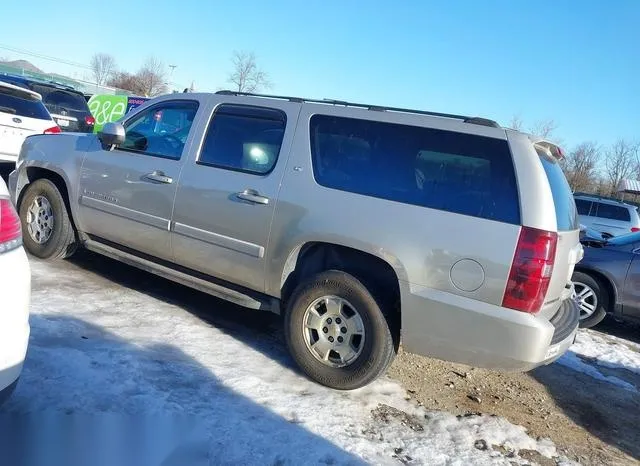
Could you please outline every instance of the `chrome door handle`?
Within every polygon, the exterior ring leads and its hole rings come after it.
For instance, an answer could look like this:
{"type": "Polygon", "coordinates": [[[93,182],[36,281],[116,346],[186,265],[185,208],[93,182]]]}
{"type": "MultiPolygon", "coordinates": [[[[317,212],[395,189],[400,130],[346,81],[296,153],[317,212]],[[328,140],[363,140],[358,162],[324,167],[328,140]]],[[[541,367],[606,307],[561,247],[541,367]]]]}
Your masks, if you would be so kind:
{"type": "Polygon", "coordinates": [[[170,184],[174,181],[173,180],[172,178],[167,176],[161,171],[154,171],[154,172],[144,175],[144,178],[153,181],[166,184],[170,184]]]}
{"type": "Polygon", "coordinates": [[[236,193],[236,197],[242,200],[257,204],[266,205],[269,203],[269,198],[261,195],[255,190],[251,189],[244,189],[246,190],[236,193]]]}

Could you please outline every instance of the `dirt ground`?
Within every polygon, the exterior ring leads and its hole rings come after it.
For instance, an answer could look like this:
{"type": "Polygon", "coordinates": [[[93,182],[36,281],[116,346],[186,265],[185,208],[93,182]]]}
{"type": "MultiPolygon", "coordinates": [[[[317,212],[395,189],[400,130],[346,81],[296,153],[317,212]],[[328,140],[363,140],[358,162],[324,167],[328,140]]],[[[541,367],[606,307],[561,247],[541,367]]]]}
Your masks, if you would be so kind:
{"type": "MultiPolygon", "coordinates": [[[[549,437],[564,455],[585,465],[640,465],[640,395],[557,364],[539,368],[529,373],[504,373],[471,368],[409,354],[401,351],[388,374],[401,382],[415,401],[428,409],[443,410],[458,414],[474,413],[493,414],[504,417],[513,423],[525,426],[533,437],[549,437]]],[[[640,326],[607,319],[599,329],[604,337],[608,334],[640,342],[640,326]]],[[[614,375],[640,387],[640,376],[625,370],[608,370],[605,374],[614,375]]],[[[543,463],[537,457],[536,462],[543,463]]]]}

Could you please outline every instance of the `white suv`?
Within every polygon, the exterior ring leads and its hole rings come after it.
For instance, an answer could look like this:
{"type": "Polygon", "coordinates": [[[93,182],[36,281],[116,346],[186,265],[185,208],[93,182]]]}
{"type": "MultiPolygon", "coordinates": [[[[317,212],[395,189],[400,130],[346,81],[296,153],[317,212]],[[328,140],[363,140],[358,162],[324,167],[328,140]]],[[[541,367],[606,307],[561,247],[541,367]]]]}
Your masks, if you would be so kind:
{"type": "Polygon", "coordinates": [[[601,197],[594,195],[587,195],[575,193],[574,196],[580,222],[583,226],[604,234],[608,237],[617,236],[640,231],[640,217],[636,206],[614,199],[601,197]]]}
{"type": "Polygon", "coordinates": [[[60,133],[60,129],[55,123],[42,101],[41,96],[37,93],[27,89],[0,81],[0,161],[15,162],[20,151],[22,144],[27,136],[35,134],[49,134],[60,133]]]}
{"type": "Polygon", "coordinates": [[[22,246],[22,240],[20,220],[9,197],[5,182],[0,178],[0,403],[9,396],[15,387],[21,372],[26,353],[30,330],[28,319],[29,313],[30,291],[30,269],[27,256],[22,246]]]}

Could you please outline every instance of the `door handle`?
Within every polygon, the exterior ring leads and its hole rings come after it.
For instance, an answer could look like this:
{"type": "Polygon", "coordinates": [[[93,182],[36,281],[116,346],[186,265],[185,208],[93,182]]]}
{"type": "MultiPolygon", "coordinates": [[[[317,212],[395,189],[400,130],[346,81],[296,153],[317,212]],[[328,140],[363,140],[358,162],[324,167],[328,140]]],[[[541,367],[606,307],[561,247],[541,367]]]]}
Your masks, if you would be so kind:
{"type": "Polygon", "coordinates": [[[244,189],[246,190],[236,193],[236,197],[242,200],[257,204],[266,205],[269,203],[269,198],[261,195],[255,190],[251,189],[244,189]]]}
{"type": "Polygon", "coordinates": [[[143,178],[153,181],[166,184],[170,184],[174,181],[171,177],[167,176],[161,171],[154,171],[154,172],[146,174],[143,178]]]}

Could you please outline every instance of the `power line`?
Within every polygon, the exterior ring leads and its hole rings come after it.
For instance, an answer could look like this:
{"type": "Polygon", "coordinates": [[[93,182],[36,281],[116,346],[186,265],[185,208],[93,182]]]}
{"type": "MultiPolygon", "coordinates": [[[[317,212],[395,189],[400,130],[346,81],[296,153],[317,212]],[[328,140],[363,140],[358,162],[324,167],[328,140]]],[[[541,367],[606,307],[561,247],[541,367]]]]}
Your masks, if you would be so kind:
{"type": "Polygon", "coordinates": [[[92,69],[89,65],[71,61],[39,53],[17,48],[0,44],[0,49],[8,50],[13,52],[47,60],[59,63],[77,67],[86,69],[90,70],[92,69]]]}

